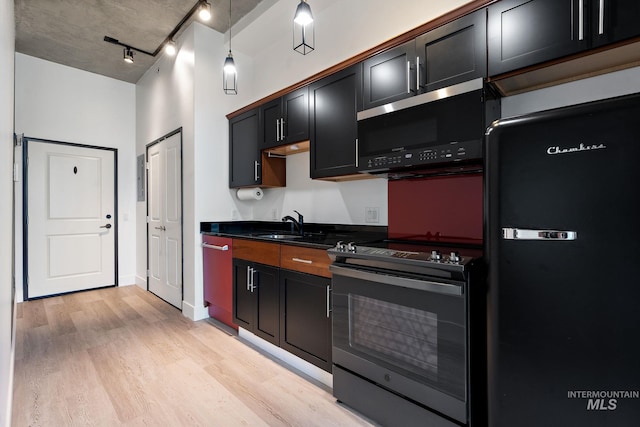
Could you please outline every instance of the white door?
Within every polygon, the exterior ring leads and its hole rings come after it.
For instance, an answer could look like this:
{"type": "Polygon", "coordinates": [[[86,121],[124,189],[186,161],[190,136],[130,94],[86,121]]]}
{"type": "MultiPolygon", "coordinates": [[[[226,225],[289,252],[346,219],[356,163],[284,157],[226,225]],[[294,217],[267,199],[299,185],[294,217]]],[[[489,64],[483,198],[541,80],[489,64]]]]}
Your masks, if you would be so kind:
{"type": "Polygon", "coordinates": [[[27,145],[27,231],[27,299],[76,291],[116,285],[115,237],[116,233],[115,190],[115,151],[110,149],[98,149],[40,141],[28,140],[27,145]]]}
{"type": "Polygon", "coordinates": [[[148,221],[148,284],[149,290],[174,306],[182,308],[182,210],[181,133],[178,132],[147,147],[148,171],[148,198],[147,203],[148,221]]]}

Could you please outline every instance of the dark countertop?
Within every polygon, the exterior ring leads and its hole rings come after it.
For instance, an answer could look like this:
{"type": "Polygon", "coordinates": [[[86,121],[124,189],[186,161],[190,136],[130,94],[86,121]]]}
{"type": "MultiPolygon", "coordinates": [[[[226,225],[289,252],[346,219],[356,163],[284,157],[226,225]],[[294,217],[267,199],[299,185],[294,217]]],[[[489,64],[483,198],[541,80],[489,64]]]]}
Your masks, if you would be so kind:
{"type": "Polygon", "coordinates": [[[201,222],[200,232],[205,234],[237,238],[244,238],[274,242],[326,249],[336,246],[337,241],[363,243],[379,241],[387,238],[387,226],[350,225],[309,223],[304,224],[304,235],[300,236],[292,232],[292,223],[269,221],[231,221],[227,222],[201,222]],[[279,234],[280,238],[275,238],[273,234],[279,234]]]}

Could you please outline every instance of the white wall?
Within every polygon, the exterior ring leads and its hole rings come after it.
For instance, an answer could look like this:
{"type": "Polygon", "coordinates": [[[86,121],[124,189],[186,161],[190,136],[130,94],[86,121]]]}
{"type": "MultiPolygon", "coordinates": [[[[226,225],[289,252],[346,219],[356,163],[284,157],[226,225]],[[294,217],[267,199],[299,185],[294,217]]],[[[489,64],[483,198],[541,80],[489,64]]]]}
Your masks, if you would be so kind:
{"type": "Polygon", "coordinates": [[[510,117],[548,109],[563,107],[569,105],[640,92],[640,67],[636,67],[576,81],[538,90],[508,97],[502,99],[502,117],[510,117]]]}
{"type": "Polygon", "coordinates": [[[14,356],[15,348],[14,341],[15,337],[13,292],[14,284],[12,271],[13,259],[13,246],[12,239],[13,225],[11,220],[13,213],[13,150],[14,110],[14,53],[15,39],[14,4],[13,0],[0,0],[0,95],[0,153],[0,219],[0,237],[0,304],[0,426],[10,426],[12,394],[14,356]]]}
{"type": "MultiPolygon", "coordinates": [[[[15,82],[15,131],[28,137],[105,147],[112,147],[118,149],[118,218],[119,222],[118,247],[119,285],[135,284],[136,228],[136,175],[135,152],[135,85],[17,53],[15,58],[16,69],[15,82]]],[[[17,278],[17,296],[22,301],[22,275],[20,271],[17,278]]],[[[16,206],[17,218],[22,218],[21,205],[16,206]]],[[[17,246],[20,251],[22,235],[17,235],[17,246]]],[[[17,252],[17,265],[21,266],[21,254],[17,252]]]]}

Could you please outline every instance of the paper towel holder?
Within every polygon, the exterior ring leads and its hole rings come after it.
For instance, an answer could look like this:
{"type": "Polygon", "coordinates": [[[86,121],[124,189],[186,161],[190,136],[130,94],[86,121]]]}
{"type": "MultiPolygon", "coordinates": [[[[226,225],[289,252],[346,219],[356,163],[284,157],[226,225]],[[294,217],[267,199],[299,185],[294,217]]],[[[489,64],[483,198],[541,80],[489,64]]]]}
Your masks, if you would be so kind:
{"type": "Polygon", "coordinates": [[[261,200],[264,194],[264,190],[259,187],[254,187],[252,188],[241,188],[236,191],[236,197],[240,200],[261,200]]]}

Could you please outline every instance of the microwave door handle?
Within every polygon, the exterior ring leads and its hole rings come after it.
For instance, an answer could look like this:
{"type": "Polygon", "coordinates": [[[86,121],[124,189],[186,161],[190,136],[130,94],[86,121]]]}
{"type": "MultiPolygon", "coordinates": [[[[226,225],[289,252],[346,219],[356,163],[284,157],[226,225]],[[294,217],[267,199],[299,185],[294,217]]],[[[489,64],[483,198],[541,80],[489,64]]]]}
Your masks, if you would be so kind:
{"type": "Polygon", "coordinates": [[[458,296],[463,295],[463,287],[459,285],[435,282],[427,280],[422,280],[399,276],[393,276],[385,274],[378,274],[366,271],[333,265],[329,266],[330,271],[335,275],[348,277],[356,279],[364,280],[396,286],[400,286],[423,291],[439,294],[458,296]]]}
{"type": "Polygon", "coordinates": [[[411,63],[408,59],[407,64],[407,76],[406,74],[407,80],[407,94],[411,94],[411,77],[410,79],[411,71],[411,63]]]}
{"type": "Polygon", "coordinates": [[[504,240],[532,240],[555,241],[572,241],[577,239],[577,231],[559,230],[547,230],[529,229],[507,228],[502,228],[502,236],[504,240]]]}

